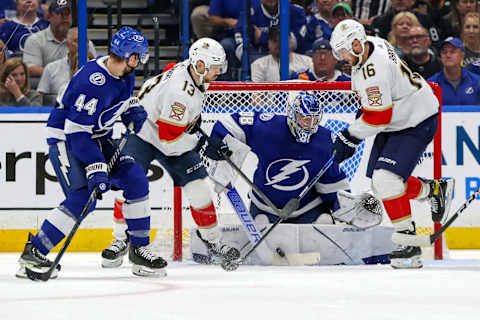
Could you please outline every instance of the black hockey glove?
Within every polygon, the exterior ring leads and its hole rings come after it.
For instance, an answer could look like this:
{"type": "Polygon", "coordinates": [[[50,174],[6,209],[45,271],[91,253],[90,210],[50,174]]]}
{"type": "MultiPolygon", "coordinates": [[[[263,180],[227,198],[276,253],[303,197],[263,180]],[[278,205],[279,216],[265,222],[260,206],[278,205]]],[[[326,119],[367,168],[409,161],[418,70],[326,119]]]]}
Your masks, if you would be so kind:
{"type": "Polygon", "coordinates": [[[202,121],[201,114],[199,114],[189,125],[185,130],[185,133],[190,134],[194,134],[199,131],[202,121]]]}
{"type": "Polygon", "coordinates": [[[196,148],[194,150],[198,152],[203,149],[203,154],[207,157],[213,160],[217,161],[224,160],[222,153],[229,157],[232,155],[232,151],[228,147],[222,140],[216,138],[208,137],[203,136],[199,141],[196,148]]]}
{"type": "Polygon", "coordinates": [[[332,145],[332,153],[335,153],[335,162],[340,163],[349,158],[353,155],[355,151],[357,146],[362,140],[356,138],[350,135],[348,129],[346,129],[340,132],[339,132],[335,140],[332,145]]]}

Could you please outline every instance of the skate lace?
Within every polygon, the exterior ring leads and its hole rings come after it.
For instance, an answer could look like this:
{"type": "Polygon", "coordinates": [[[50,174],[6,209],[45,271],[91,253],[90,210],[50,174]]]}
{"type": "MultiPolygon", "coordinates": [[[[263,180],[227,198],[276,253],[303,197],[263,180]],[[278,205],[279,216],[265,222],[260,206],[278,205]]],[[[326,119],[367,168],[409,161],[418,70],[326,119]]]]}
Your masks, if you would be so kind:
{"type": "Polygon", "coordinates": [[[151,261],[151,262],[159,258],[159,257],[152,252],[148,247],[140,247],[139,249],[138,247],[138,252],[141,256],[147,260],[151,261]]]}
{"type": "Polygon", "coordinates": [[[33,250],[32,250],[34,255],[41,260],[45,262],[48,261],[48,260],[45,255],[44,255],[41,253],[35,248],[33,248],[33,250]]]}
{"type": "Polygon", "coordinates": [[[120,252],[122,250],[126,247],[126,243],[125,242],[121,240],[115,239],[112,243],[108,250],[110,250],[116,253],[120,252]]]}

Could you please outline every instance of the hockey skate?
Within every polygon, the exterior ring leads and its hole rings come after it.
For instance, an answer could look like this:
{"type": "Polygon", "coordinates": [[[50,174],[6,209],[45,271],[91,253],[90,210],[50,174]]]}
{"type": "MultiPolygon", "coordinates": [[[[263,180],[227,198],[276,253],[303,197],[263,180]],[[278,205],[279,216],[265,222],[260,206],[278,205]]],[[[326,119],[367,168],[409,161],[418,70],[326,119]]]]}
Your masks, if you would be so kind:
{"type": "Polygon", "coordinates": [[[220,263],[227,261],[232,261],[240,258],[240,251],[235,248],[229,246],[218,241],[212,242],[214,241],[209,241],[203,238],[198,228],[196,231],[197,235],[207,247],[208,251],[212,256],[221,259],[220,263]]]}
{"type": "Polygon", "coordinates": [[[419,178],[423,182],[428,184],[430,189],[428,196],[431,206],[432,221],[437,222],[441,222],[445,221],[448,216],[448,211],[449,213],[455,183],[455,179],[442,179],[432,180],[423,178],[419,178]]]}
{"type": "Polygon", "coordinates": [[[123,258],[128,251],[128,239],[126,240],[114,239],[111,245],[107,248],[102,251],[102,268],[113,268],[120,267],[123,262],[123,258]]]}
{"type": "Polygon", "coordinates": [[[167,275],[165,268],[167,266],[167,262],[162,258],[153,253],[149,247],[149,246],[138,247],[130,245],[129,248],[129,259],[132,264],[132,272],[134,275],[146,277],[163,277],[167,275]]]}
{"type": "MultiPolygon", "coordinates": [[[[35,248],[32,243],[33,235],[29,233],[27,242],[23,252],[19,259],[20,268],[16,273],[16,277],[21,278],[27,278],[27,275],[25,269],[26,266],[38,269],[45,273],[54,263],[48,259],[35,248]]],[[[51,274],[50,279],[56,279],[61,268],[60,263],[51,274]]]]}
{"type": "MultiPolygon", "coordinates": [[[[398,248],[389,254],[389,256],[392,268],[397,269],[402,269],[423,268],[421,257],[422,252],[420,247],[412,246],[398,245],[398,248]]],[[[412,222],[413,231],[409,230],[396,231],[396,232],[405,234],[410,235],[416,235],[415,224],[412,222]]]]}

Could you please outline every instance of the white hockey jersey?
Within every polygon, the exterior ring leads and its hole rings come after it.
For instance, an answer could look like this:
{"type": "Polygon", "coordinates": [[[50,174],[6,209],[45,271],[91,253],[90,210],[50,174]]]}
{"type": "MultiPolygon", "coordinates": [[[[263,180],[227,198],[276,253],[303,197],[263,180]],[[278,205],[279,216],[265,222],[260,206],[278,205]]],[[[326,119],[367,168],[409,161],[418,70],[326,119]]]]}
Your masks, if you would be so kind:
{"type": "Polygon", "coordinates": [[[439,103],[428,83],[417,73],[412,72],[406,64],[400,59],[391,45],[384,39],[368,36],[368,40],[374,46],[373,51],[366,61],[360,66],[352,69],[352,89],[357,93],[361,100],[363,114],[349,127],[349,133],[360,139],[374,135],[381,131],[392,132],[414,127],[427,118],[439,112],[439,103]]]}
{"type": "Polygon", "coordinates": [[[189,64],[187,60],[176,65],[171,69],[146,81],[139,92],[140,103],[145,107],[149,117],[138,134],[141,138],[150,143],[167,156],[177,156],[193,149],[199,140],[197,136],[184,133],[189,124],[201,113],[206,88],[197,86],[189,72],[188,68],[189,64]]]}

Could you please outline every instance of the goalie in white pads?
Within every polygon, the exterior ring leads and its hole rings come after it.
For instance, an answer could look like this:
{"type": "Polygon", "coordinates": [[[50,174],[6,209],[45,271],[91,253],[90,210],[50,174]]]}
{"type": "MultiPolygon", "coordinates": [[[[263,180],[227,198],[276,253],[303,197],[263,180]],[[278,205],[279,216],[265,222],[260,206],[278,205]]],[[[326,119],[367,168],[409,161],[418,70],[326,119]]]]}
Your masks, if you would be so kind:
{"type": "MultiPolygon", "coordinates": [[[[206,181],[207,173],[197,150],[203,146],[206,139],[205,154],[215,160],[222,159],[220,150],[229,150],[221,141],[207,137],[198,138],[196,134],[201,123],[202,102],[209,83],[225,72],[227,67],[224,49],[217,41],[209,38],[201,38],[190,47],[188,60],[179,63],[169,70],[146,81],[139,93],[139,100],[148,113],[148,117],[141,131],[135,136],[130,137],[124,151],[134,157],[143,167],[146,172],[151,162],[156,159],[171,176],[176,186],[181,186],[190,203],[191,214],[200,231],[200,235],[211,254],[223,259],[235,259],[239,257],[239,251],[219,242],[220,234],[214,205],[210,196],[210,188],[206,181]]],[[[125,233],[127,226],[119,222],[123,217],[118,207],[115,211],[114,235],[115,239],[110,246],[102,252],[102,267],[117,267],[121,265],[127,245],[125,233]]]]}
{"type": "MultiPolygon", "coordinates": [[[[330,41],[334,55],[339,60],[344,60],[352,65],[352,88],[361,97],[362,113],[350,127],[339,134],[333,145],[333,149],[336,153],[336,161],[340,163],[353,155],[357,145],[366,137],[376,135],[367,169],[367,176],[372,179],[372,188],[376,197],[381,199],[396,231],[392,237],[394,241],[403,235],[415,234],[415,225],[411,217],[410,199],[429,199],[431,203],[432,219],[437,222],[442,220],[448,208],[449,200],[453,187],[453,180],[429,180],[410,176],[425,149],[436,133],[439,104],[431,88],[419,74],[413,73],[397,55],[393,47],[383,39],[375,37],[367,37],[363,26],[354,20],[344,20],[335,27],[330,41]]],[[[391,264],[393,268],[422,268],[420,248],[400,244],[399,248],[390,254],[391,264]]]]}

